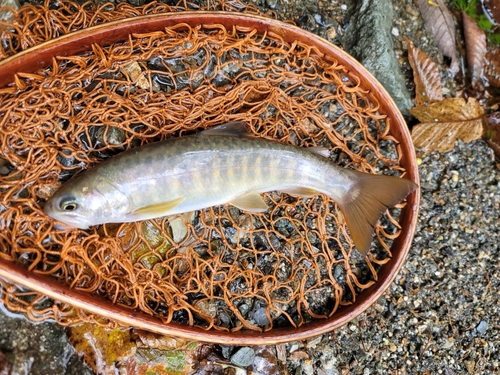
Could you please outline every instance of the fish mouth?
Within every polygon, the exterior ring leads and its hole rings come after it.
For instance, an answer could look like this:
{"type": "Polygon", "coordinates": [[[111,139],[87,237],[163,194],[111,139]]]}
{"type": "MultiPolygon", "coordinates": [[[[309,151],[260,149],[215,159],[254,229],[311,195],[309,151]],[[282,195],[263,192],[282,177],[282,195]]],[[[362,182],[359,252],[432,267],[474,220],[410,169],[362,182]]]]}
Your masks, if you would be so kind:
{"type": "Polygon", "coordinates": [[[85,221],[84,219],[76,214],[72,213],[61,212],[54,209],[53,200],[49,200],[45,204],[43,208],[44,213],[49,217],[55,221],[54,228],[58,230],[65,230],[77,228],[80,229],[88,229],[89,225],[85,221]]]}

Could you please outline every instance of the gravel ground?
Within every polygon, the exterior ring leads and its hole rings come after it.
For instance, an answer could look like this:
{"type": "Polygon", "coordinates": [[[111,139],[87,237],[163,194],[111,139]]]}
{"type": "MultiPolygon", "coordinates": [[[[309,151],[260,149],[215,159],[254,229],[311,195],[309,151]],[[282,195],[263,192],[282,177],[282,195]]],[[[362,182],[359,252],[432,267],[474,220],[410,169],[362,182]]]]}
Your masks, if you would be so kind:
{"type": "MultiPolygon", "coordinates": [[[[354,321],[330,334],[300,342],[285,344],[287,374],[361,374],[365,375],[374,374],[500,374],[500,303],[498,293],[500,268],[499,253],[500,227],[496,225],[500,216],[500,172],[495,163],[491,151],[483,141],[468,144],[458,143],[451,153],[422,155],[420,168],[422,195],[419,221],[414,242],[408,259],[392,286],[378,302],[354,321]]],[[[13,317],[0,310],[0,349],[12,365],[10,374],[82,374],[86,372],[81,362],[74,357],[61,328],[50,322],[36,325],[13,317]],[[60,362],[50,365],[48,358],[58,358],[60,362]],[[30,363],[30,367],[22,367],[23,363],[30,363]]],[[[293,19],[301,26],[340,44],[350,1],[282,0],[249,0],[254,4],[278,11],[282,19],[293,19]]],[[[427,52],[440,58],[423,28],[417,9],[411,0],[393,0],[394,47],[404,74],[408,78],[409,74],[401,39],[403,35],[414,35],[413,40],[427,52]]],[[[406,80],[406,86],[411,92],[413,84],[406,80]]],[[[0,355],[0,369],[5,361],[0,355]]]]}

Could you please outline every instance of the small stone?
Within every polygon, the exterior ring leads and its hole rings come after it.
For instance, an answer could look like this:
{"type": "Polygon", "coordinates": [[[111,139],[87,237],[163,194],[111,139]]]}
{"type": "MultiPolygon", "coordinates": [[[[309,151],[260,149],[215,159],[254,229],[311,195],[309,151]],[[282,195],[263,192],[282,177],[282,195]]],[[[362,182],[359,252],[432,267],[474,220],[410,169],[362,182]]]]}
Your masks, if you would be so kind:
{"type": "Polygon", "coordinates": [[[232,346],[221,345],[222,352],[222,356],[227,359],[230,359],[232,353],[234,349],[234,347],[232,346]]]}
{"type": "Polygon", "coordinates": [[[238,308],[241,314],[244,316],[247,314],[250,309],[250,308],[247,304],[243,303],[245,304],[240,305],[238,308]]]}
{"type": "Polygon", "coordinates": [[[123,66],[122,70],[124,74],[128,76],[130,80],[136,84],[141,88],[146,90],[150,88],[149,81],[145,76],[140,66],[137,62],[133,62],[129,64],[124,66],[123,66]]]}
{"type": "Polygon", "coordinates": [[[442,347],[444,349],[449,349],[453,347],[454,343],[454,342],[447,340],[446,340],[442,347]]]}
{"type": "Polygon", "coordinates": [[[474,373],[475,365],[475,361],[473,360],[469,361],[465,361],[465,363],[467,370],[470,374],[472,374],[474,373]]]}
{"type": "Polygon", "coordinates": [[[326,35],[329,40],[332,40],[336,38],[337,34],[337,32],[334,26],[330,27],[329,27],[326,32],[326,35]]]}
{"type": "Polygon", "coordinates": [[[302,363],[302,369],[304,374],[308,375],[312,375],[314,374],[314,370],[313,361],[312,362],[309,358],[302,363]]]}
{"type": "Polygon", "coordinates": [[[2,9],[0,12],[0,22],[8,23],[12,23],[15,17],[15,14],[11,11],[2,7],[9,7],[13,9],[14,10],[19,10],[21,6],[18,0],[3,0],[0,3],[0,7],[1,5],[2,9]]]}
{"type": "Polygon", "coordinates": [[[391,31],[392,35],[396,37],[400,36],[399,35],[399,30],[395,27],[393,27],[391,31]]]}
{"type": "Polygon", "coordinates": [[[214,301],[210,300],[209,301],[205,300],[199,300],[195,305],[195,307],[205,314],[213,318],[215,318],[217,315],[218,310],[216,305],[214,301]]]}
{"type": "Polygon", "coordinates": [[[276,8],[278,4],[278,0],[266,0],[266,2],[267,6],[271,9],[276,9],[276,8]]]}
{"type": "Polygon", "coordinates": [[[265,326],[269,325],[269,321],[266,314],[266,308],[263,307],[256,310],[253,316],[253,318],[257,324],[257,325],[261,326],[265,326]]]}
{"type": "Polygon", "coordinates": [[[254,361],[255,357],[255,353],[253,349],[249,347],[243,347],[237,351],[234,355],[232,355],[230,360],[232,364],[236,366],[245,367],[250,366],[254,361]]]}
{"type": "Polygon", "coordinates": [[[322,336],[317,336],[313,338],[307,340],[307,348],[312,349],[313,349],[321,342],[322,336]]]}
{"type": "Polygon", "coordinates": [[[172,230],[172,238],[175,243],[180,243],[187,236],[188,230],[188,229],[183,218],[176,216],[178,217],[173,217],[168,220],[171,228],[172,230]]]}
{"type": "Polygon", "coordinates": [[[479,334],[482,335],[486,333],[487,329],[487,321],[483,320],[481,320],[481,321],[477,327],[476,329],[479,334]]]}
{"type": "Polygon", "coordinates": [[[106,142],[111,145],[118,145],[122,144],[125,140],[126,136],[124,130],[120,128],[112,126],[111,126],[107,128],[106,137],[106,142]]]}

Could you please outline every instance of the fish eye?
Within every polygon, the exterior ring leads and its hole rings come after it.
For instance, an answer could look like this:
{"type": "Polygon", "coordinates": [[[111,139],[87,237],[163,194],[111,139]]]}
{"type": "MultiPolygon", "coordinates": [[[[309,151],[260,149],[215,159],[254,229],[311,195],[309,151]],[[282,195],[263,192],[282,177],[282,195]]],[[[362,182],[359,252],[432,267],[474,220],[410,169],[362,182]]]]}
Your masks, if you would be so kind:
{"type": "Polygon", "coordinates": [[[60,203],[60,208],[65,211],[69,212],[73,211],[78,208],[78,206],[76,202],[74,197],[67,197],[63,199],[62,199],[60,203]]]}

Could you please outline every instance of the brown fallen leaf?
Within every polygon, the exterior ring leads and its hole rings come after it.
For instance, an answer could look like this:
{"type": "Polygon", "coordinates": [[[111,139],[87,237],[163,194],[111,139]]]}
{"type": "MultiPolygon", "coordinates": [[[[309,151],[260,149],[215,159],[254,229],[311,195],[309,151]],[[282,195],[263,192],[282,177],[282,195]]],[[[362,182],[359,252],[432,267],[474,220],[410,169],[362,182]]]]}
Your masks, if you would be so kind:
{"type": "Polygon", "coordinates": [[[418,0],[418,4],[422,17],[424,21],[426,30],[433,35],[436,42],[441,53],[451,59],[450,71],[453,76],[459,71],[459,66],[457,57],[456,42],[456,36],[455,27],[452,15],[445,5],[443,0],[434,0],[431,5],[428,0],[418,0]]]}
{"type": "Polygon", "coordinates": [[[10,375],[12,371],[12,365],[8,359],[3,352],[0,352],[0,375],[10,375]]]}
{"type": "Polygon", "coordinates": [[[484,114],[484,110],[476,99],[470,97],[467,102],[464,98],[447,98],[439,102],[434,103],[428,106],[416,107],[410,110],[410,113],[418,119],[422,123],[452,122],[457,121],[465,121],[479,118],[484,114]]]}
{"type": "Polygon", "coordinates": [[[479,89],[483,86],[482,83],[483,72],[485,64],[485,57],[487,50],[487,42],[485,33],[479,26],[476,21],[469,16],[464,12],[462,12],[463,26],[465,39],[467,63],[471,77],[472,86],[479,89]]]}
{"type": "Polygon", "coordinates": [[[483,133],[483,127],[481,119],[452,122],[428,123],[423,123],[415,126],[412,131],[412,139],[415,147],[425,152],[437,151],[442,152],[448,152],[452,149],[457,139],[461,139],[465,142],[480,139],[483,133]]]}
{"type": "Polygon", "coordinates": [[[276,351],[274,346],[266,346],[263,345],[254,347],[255,352],[255,356],[254,363],[248,368],[249,372],[255,374],[276,375],[280,375],[284,373],[284,366],[280,365],[278,362],[276,351]]]}
{"type": "Polygon", "coordinates": [[[181,349],[191,344],[189,341],[182,339],[178,339],[171,337],[154,333],[147,331],[139,329],[134,329],[134,336],[136,336],[136,341],[138,347],[142,346],[156,349],[167,350],[181,349]]]}
{"type": "Polygon", "coordinates": [[[482,0],[481,2],[484,13],[485,13],[493,25],[498,25],[500,22],[500,4],[498,0],[482,0]]]}
{"type": "Polygon", "coordinates": [[[430,58],[430,57],[415,46],[411,40],[406,39],[408,54],[408,60],[413,70],[414,80],[416,88],[415,106],[420,107],[443,99],[441,79],[438,67],[430,58]]]}
{"type": "Polygon", "coordinates": [[[498,159],[500,156],[500,112],[494,112],[483,117],[483,124],[485,131],[484,137],[488,143],[495,153],[498,159]]]}
{"type": "Polygon", "coordinates": [[[485,75],[490,85],[496,87],[500,87],[500,46],[496,46],[490,50],[486,55],[486,59],[487,63],[485,69],[485,75]]]}

